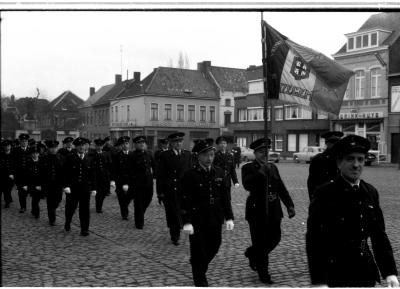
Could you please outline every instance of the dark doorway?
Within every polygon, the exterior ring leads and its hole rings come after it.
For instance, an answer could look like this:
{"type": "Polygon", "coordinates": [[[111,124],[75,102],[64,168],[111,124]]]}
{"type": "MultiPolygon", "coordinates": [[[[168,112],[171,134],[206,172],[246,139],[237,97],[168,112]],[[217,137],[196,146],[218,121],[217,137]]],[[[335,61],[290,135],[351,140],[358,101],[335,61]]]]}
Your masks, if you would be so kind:
{"type": "Polygon", "coordinates": [[[400,154],[400,133],[392,133],[391,136],[391,162],[393,163],[397,163],[399,162],[400,154]]]}

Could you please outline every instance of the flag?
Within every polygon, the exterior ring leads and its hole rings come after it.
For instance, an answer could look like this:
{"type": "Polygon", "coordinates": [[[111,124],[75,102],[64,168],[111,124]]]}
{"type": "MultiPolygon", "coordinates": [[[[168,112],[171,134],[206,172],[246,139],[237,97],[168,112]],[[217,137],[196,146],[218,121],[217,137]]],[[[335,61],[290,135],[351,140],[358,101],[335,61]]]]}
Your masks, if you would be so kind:
{"type": "Polygon", "coordinates": [[[354,73],[321,53],[309,48],[300,45],[292,41],[273,28],[264,21],[262,21],[262,31],[264,44],[263,55],[264,68],[270,76],[270,80],[267,84],[268,94],[268,98],[277,98],[286,102],[300,104],[308,107],[315,111],[322,111],[333,114],[338,115],[349,80],[354,73]]]}

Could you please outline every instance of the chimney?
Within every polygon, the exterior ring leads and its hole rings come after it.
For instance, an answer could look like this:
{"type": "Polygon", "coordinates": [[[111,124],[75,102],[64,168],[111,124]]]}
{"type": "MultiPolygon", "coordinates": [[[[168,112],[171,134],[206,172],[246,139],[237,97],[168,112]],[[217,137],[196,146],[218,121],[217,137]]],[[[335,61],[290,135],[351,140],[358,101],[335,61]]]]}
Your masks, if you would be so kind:
{"type": "Polygon", "coordinates": [[[134,81],[136,82],[140,82],[141,73],[139,72],[134,72],[134,81]]]}
{"type": "Polygon", "coordinates": [[[90,87],[90,95],[91,97],[94,93],[95,95],[95,87],[90,87]]]}
{"type": "Polygon", "coordinates": [[[203,73],[205,74],[210,69],[211,65],[211,61],[204,61],[199,63],[198,63],[197,67],[199,67],[196,69],[203,73]]]}
{"type": "Polygon", "coordinates": [[[116,74],[115,77],[115,84],[118,84],[122,82],[122,75],[120,74],[116,74]]]}

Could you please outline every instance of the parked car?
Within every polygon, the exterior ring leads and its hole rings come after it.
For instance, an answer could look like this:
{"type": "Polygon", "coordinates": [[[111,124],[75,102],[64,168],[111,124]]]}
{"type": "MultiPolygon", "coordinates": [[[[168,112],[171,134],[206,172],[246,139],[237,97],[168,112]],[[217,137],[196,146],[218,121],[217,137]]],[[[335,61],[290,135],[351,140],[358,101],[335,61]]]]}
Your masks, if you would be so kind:
{"type": "MultiPolygon", "coordinates": [[[[245,147],[241,147],[241,161],[245,162],[252,161],[256,158],[255,157],[252,149],[245,147]]],[[[268,161],[278,163],[280,160],[280,154],[281,153],[277,152],[270,151],[268,155],[268,161]]]]}
{"type": "Polygon", "coordinates": [[[300,163],[302,161],[309,163],[313,157],[319,153],[323,152],[324,148],[323,147],[313,146],[305,146],[301,152],[297,152],[293,154],[293,158],[294,162],[300,163]]]}
{"type": "Polygon", "coordinates": [[[371,164],[375,162],[375,160],[376,162],[378,158],[377,156],[379,155],[379,151],[377,150],[369,150],[366,157],[365,161],[365,165],[367,166],[371,166],[371,164]]]}

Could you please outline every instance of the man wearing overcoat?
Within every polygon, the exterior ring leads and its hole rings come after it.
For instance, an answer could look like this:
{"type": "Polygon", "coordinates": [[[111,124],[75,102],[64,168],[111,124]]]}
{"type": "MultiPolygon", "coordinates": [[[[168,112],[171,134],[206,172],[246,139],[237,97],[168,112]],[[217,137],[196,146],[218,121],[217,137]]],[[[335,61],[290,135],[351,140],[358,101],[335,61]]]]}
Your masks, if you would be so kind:
{"type": "Polygon", "coordinates": [[[255,157],[255,161],[245,164],[242,168],[242,182],[245,189],[250,193],[246,202],[246,211],[245,216],[249,225],[252,243],[251,247],[247,248],[245,254],[249,259],[250,267],[257,272],[261,282],[272,284],[271,276],[268,271],[269,259],[268,254],[279,244],[281,237],[281,220],[283,216],[281,205],[281,200],[287,208],[289,219],[295,216],[294,204],[280,176],[278,169],[274,164],[266,162],[266,155],[271,141],[261,138],[251,143],[250,148],[254,150],[255,157]]]}
{"type": "Polygon", "coordinates": [[[315,196],[310,205],[307,224],[306,243],[306,248],[311,281],[313,285],[326,285],[330,287],[374,287],[376,282],[380,282],[380,275],[386,280],[389,287],[398,287],[397,270],[391,245],[385,230],[385,225],[377,190],[370,184],[361,179],[361,175],[365,161],[365,157],[370,147],[369,141],[361,136],[353,135],[348,135],[336,143],[332,148],[340,173],[333,182],[326,183],[316,189],[315,196]],[[369,243],[372,244],[372,253],[369,247],[369,243]]]}
{"type": "MultiPolygon", "coordinates": [[[[12,157],[11,149],[12,143],[10,140],[2,140],[1,145],[3,150],[0,153],[0,193],[4,195],[5,208],[9,208],[10,204],[13,200],[11,195],[12,189],[14,185],[14,163],[12,157]]],[[[1,199],[1,194],[0,197],[1,199]]]]}

